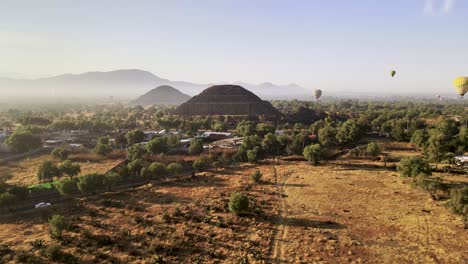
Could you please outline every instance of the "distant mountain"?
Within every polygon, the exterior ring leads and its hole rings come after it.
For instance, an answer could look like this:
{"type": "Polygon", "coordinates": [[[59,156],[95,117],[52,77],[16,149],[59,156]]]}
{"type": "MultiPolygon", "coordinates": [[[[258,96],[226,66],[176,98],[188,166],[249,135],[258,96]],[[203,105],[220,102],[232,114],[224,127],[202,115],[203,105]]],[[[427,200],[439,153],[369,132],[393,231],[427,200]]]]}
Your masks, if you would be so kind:
{"type": "MultiPolygon", "coordinates": [[[[80,74],[66,74],[52,77],[35,79],[20,79],[0,78],[0,96],[18,95],[34,97],[38,96],[43,97],[49,97],[53,96],[62,97],[66,97],[70,96],[77,97],[107,97],[111,96],[118,97],[134,97],[158,86],[165,85],[173,87],[185,94],[194,95],[215,84],[199,84],[182,81],[174,81],[158,77],[150,72],[136,69],[128,69],[105,72],[88,72],[80,74]]],[[[238,82],[233,84],[239,84],[264,99],[291,98],[302,98],[306,95],[312,96],[312,92],[294,84],[284,85],[277,85],[270,83],[263,83],[258,85],[238,82]]]]}
{"type": "Polygon", "coordinates": [[[156,88],[141,96],[137,99],[131,103],[142,105],[179,105],[189,100],[191,97],[170,86],[164,85],[156,88]]]}

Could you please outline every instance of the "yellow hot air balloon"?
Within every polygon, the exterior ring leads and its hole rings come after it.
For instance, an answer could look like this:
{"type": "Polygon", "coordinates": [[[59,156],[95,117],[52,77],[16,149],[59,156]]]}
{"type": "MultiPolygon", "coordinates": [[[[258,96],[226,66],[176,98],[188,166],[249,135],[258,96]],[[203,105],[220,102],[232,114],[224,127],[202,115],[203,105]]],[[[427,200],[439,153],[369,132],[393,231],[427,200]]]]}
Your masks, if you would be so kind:
{"type": "Polygon", "coordinates": [[[456,92],[463,98],[463,97],[468,91],[468,77],[457,77],[453,82],[453,83],[455,87],[456,92]]]}

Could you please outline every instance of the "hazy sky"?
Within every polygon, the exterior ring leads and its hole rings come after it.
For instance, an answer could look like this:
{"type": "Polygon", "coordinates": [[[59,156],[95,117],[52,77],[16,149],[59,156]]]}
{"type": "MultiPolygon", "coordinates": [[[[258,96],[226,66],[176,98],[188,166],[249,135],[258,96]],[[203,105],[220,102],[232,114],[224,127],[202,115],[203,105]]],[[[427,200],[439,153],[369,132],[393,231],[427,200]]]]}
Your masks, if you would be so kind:
{"type": "Polygon", "coordinates": [[[317,88],[333,90],[361,90],[379,89],[387,91],[452,92],[452,79],[459,75],[468,75],[468,0],[306,0],[302,1],[246,0],[179,1],[97,0],[0,0],[0,75],[13,77],[22,76],[34,77],[99,70],[103,71],[126,68],[146,69],[163,78],[204,83],[226,81],[297,83],[310,89],[317,88]],[[388,77],[391,68],[399,71],[393,81],[388,77]]]}

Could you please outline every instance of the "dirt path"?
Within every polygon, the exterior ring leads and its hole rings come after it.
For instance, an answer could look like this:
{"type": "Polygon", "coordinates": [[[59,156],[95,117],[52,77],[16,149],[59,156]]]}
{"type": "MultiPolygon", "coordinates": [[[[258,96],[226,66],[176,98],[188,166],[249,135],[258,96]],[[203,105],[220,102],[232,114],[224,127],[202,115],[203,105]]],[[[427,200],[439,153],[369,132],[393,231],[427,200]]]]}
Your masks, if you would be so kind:
{"type": "Polygon", "coordinates": [[[431,200],[427,194],[404,183],[394,172],[376,169],[351,169],[342,164],[331,164],[315,167],[303,162],[280,162],[274,163],[274,173],[280,204],[274,241],[272,245],[270,263],[454,263],[466,263],[468,259],[468,250],[462,241],[468,241],[468,234],[459,218],[453,215],[443,206],[431,200]]]}
{"type": "Polygon", "coordinates": [[[283,254],[284,250],[284,247],[287,242],[286,237],[287,239],[287,234],[288,228],[285,222],[286,217],[287,219],[288,211],[288,206],[287,202],[285,198],[285,186],[287,177],[281,177],[278,173],[275,165],[273,165],[274,176],[276,187],[276,189],[280,203],[279,206],[279,210],[277,222],[277,229],[275,230],[275,234],[273,246],[271,259],[274,260],[274,263],[282,263],[284,258],[283,254]]]}

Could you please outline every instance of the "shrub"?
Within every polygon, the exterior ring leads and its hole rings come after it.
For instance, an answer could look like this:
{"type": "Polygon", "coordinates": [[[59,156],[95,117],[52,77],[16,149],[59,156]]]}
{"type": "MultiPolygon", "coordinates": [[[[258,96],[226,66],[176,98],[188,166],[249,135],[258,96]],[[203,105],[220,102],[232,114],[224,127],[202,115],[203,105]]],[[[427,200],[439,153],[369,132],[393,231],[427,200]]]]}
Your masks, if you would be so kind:
{"type": "Polygon", "coordinates": [[[7,192],[0,194],[0,207],[5,207],[13,205],[16,200],[16,196],[8,192],[7,192]]]}
{"type": "Polygon", "coordinates": [[[145,162],[141,159],[135,159],[128,163],[127,167],[129,172],[131,176],[136,177],[140,176],[141,171],[145,166],[145,162]]]}
{"type": "Polygon", "coordinates": [[[51,180],[55,177],[59,177],[61,175],[60,171],[57,166],[50,161],[46,160],[47,161],[43,161],[38,170],[37,175],[38,179],[42,181],[45,180],[51,180]]]}
{"type": "Polygon", "coordinates": [[[68,219],[67,220],[64,216],[58,215],[53,215],[51,219],[49,220],[49,224],[51,228],[51,233],[55,236],[61,236],[63,231],[68,229],[70,225],[68,219]]]}
{"type": "Polygon", "coordinates": [[[129,132],[128,132],[125,137],[129,145],[133,145],[137,143],[143,142],[145,138],[145,134],[142,131],[138,130],[134,130],[129,132]]]}
{"type": "Polygon", "coordinates": [[[259,147],[255,147],[254,149],[250,150],[247,151],[247,160],[252,163],[256,163],[258,159],[259,147]]]}
{"type": "Polygon", "coordinates": [[[103,188],[105,185],[104,179],[104,175],[95,173],[91,174],[88,174],[78,178],[78,181],[77,186],[80,191],[84,193],[94,193],[99,190],[103,188]]]}
{"type": "Polygon", "coordinates": [[[69,253],[65,252],[64,253],[59,245],[52,245],[47,247],[45,251],[45,255],[50,259],[57,262],[71,264],[78,263],[78,259],[69,253]]]}
{"type": "Polygon", "coordinates": [[[70,154],[68,150],[63,147],[55,147],[51,152],[52,157],[59,160],[66,160],[70,154]]]}
{"type": "Polygon", "coordinates": [[[204,157],[200,157],[200,158],[194,161],[192,165],[193,169],[197,172],[201,172],[207,170],[209,167],[209,162],[208,158],[204,157]]]}
{"type": "Polygon", "coordinates": [[[261,179],[262,175],[262,174],[260,170],[256,170],[255,172],[250,175],[252,180],[257,183],[259,183],[261,179]]]}
{"type": "Polygon", "coordinates": [[[468,222],[468,188],[466,185],[465,187],[452,190],[450,195],[450,199],[449,200],[448,205],[452,210],[454,213],[459,214],[464,216],[465,223],[466,222],[468,222]]]}
{"type": "Polygon", "coordinates": [[[58,168],[61,173],[64,174],[65,174],[71,177],[77,176],[81,171],[81,167],[79,163],[72,162],[71,160],[65,160],[58,164],[58,168]]]}
{"type": "Polygon", "coordinates": [[[314,144],[305,147],[303,153],[305,159],[306,159],[314,165],[317,165],[320,160],[321,160],[322,156],[323,155],[321,146],[318,144],[314,144]]]}
{"type": "Polygon", "coordinates": [[[241,215],[246,212],[249,208],[250,202],[248,196],[242,193],[233,193],[230,198],[229,205],[229,210],[233,213],[237,215],[241,215]]]}
{"type": "Polygon", "coordinates": [[[23,200],[27,198],[28,198],[29,194],[29,188],[25,186],[17,186],[15,185],[10,188],[8,192],[16,197],[17,200],[23,200]]]}
{"type": "Polygon", "coordinates": [[[381,152],[380,148],[379,147],[375,142],[372,142],[367,145],[367,154],[373,157],[374,157],[378,156],[381,152]]]}
{"type": "Polygon", "coordinates": [[[56,187],[56,188],[60,194],[66,196],[70,195],[76,191],[77,191],[77,185],[76,181],[72,179],[64,178],[57,182],[56,187]]]}
{"type": "Polygon", "coordinates": [[[146,147],[147,151],[148,152],[154,154],[166,153],[168,149],[167,140],[165,137],[156,137],[149,141],[146,147]]]}
{"type": "Polygon", "coordinates": [[[181,164],[177,163],[170,163],[167,167],[167,171],[168,171],[170,175],[175,176],[181,174],[183,172],[183,168],[181,164]]]}
{"type": "Polygon", "coordinates": [[[397,168],[398,171],[402,177],[415,177],[420,175],[424,175],[427,176],[432,175],[431,170],[431,168],[427,160],[424,159],[416,156],[410,156],[412,157],[407,157],[402,159],[398,165],[397,168]]]}
{"type": "Polygon", "coordinates": [[[153,175],[152,176],[156,178],[166,176],[168,171],[163,163],[157,162],[153,162],[148,168],[149,172],[153,175]]]}
{"type": "Polygon", "coordinates": [[[109,155],[112,151],[112,147],[108,145],[102,144],[97,144],[93,150],[93,154],[94,153],[100,156],[104,156],[104,157],[109,155]]]}
{"type": "Polygon", "coordinates": [[[127,150],[127,158],[131,161],[137,159],[141,159],[146,154],[146,150],[145,149],[138,145],[136,145],[129,147],[127,150]]]}
{"type": "Polygon", "coordinates": [[[432,197],[435,201],[437,192],[440,191],[447,192],[448,190],[448,186],[441,181],[443,180],[439,177],[431,178],[427,178],[429,177],[421,175],[416,177],[415,182],[417,186],[418,186],[429,193],[431,197],[432,197]]]}
{"type": "Polygon", "coordinates": [[[191,142],[190,140],[189,153],[189,154],[193,155],[197,155],[203,153],[203,144],[201,140],[192,140],[191,142]]]}

